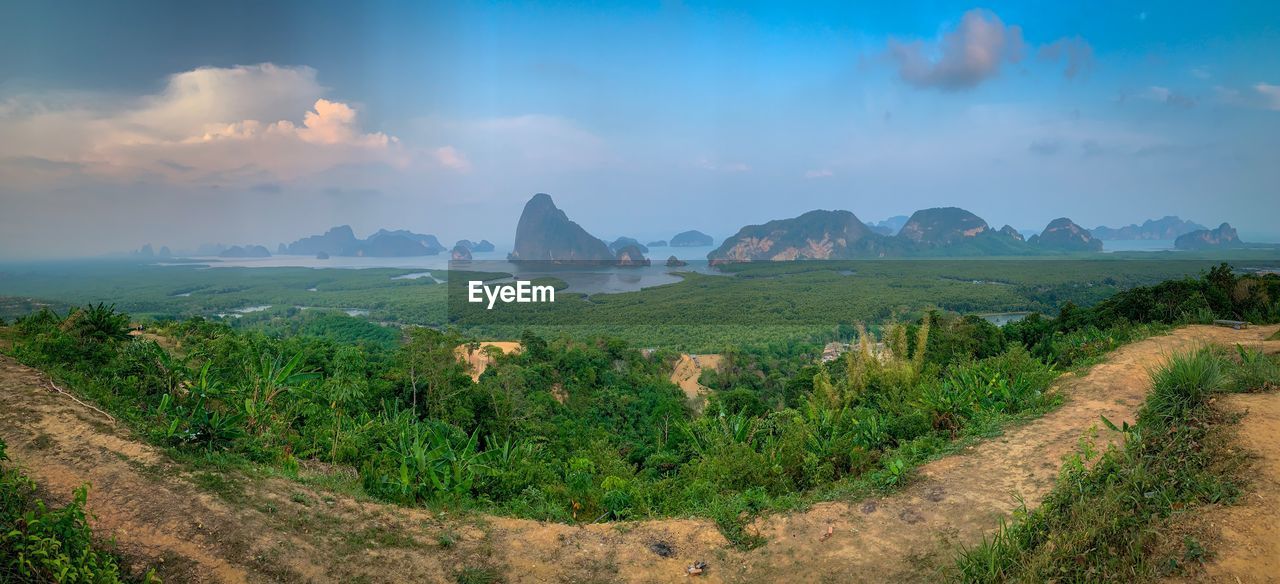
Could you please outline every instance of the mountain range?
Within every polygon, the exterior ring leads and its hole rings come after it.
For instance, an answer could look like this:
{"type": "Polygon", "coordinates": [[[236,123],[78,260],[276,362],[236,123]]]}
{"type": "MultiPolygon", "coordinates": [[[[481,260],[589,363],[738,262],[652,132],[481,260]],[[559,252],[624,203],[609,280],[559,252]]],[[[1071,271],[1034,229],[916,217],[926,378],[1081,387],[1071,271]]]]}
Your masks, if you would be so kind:
{"type": "Polygon", "coordinates": [[[1115,229],[1104,226],[1099,226],[1090,231],[1095,238],[1103,240],[1173,240],[1182,235],[1195,231],[1209,229],[1204,226],[1188,220],[1183,220],[1176,216],[1166,216],[1160,219],[1148,219],[1141,225],[1133,224],[1115,229]]]}
{"type": "Polygon", "coordinates": [[[770,221],[762,225],[746,226],[707,256],[714,263],[745,261],[809,259],[841,259],[867,257],[1025,255],[1079,251],[1101,251],[1102,243],[1090,236],[1087,231],[1064,217],[1051,222],[1042,233],[1027,241],[1009,225],[994,230],[984,220],[970,212],[956,207],[922,209],[909,216],[895,235],[887,235],[866,225],[849,211],[811,211],[794,218],[770,221]]]}
{"type": "Polygon", "coordinates": [[[1217,229],[1202,229],[1183,234],[1175,239],[1175,248],[1182,250],[1194,250],[1216,248],[1237,248],[1247,246],[1239,238],[1236,230],[1227,223],[1222,223],[1217,229]]]}
{"type": "Polygon", "coordinates": [[[435,255],[447,250],[434,235],[420,234],[404,230],[389,230],[381,229],[363,240],[356,237],[350,226],[342,225],[330,229],[321,235],[305,237],[287,245],[282,244],[280,252],[295,255],[316,255],[366,257],[409,257],[435,255]]]}

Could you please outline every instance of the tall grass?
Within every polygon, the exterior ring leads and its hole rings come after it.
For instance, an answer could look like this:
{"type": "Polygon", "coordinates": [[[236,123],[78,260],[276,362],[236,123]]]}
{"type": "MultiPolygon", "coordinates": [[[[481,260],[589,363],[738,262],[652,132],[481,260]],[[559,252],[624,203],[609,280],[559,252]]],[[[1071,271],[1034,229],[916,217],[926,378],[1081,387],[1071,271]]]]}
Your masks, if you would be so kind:
{"type": "Polygon", "coordinates": [[[1243,454],[1230,448],[1230,440],[1225,431],[1226,415],[1207,407],[1209,395],[1229,388],[1240,366],[1209,347],[1173,356],[1167,364],[1152,373],[1153,387],[1133,426],[1102,420],[1107,426],[1125,433],[1125,443],[1098,453],[1091,440],[1082,441],[1082,449],[1067,460],[1056,486],[1036,510],[1022,509],[991,538],[976,547],[963,550],[957,559],[958,578],[968,582],[1050,581],[1067,582],[1144,580],[1176,571],[1187,557],[1200,557],[1204,554],[1163,558],[1152,552],[1159,547],[1161,528],[1171,515],[1212,503],[1228,503],[1239,497],[1243,454]]]}
{"type": "Polygon", "coordinates": [[[1229,370],[1228,380],[1229,388],[1235,392],[1268,391],[1273,389],[1280,388],[1280,362],[1267,356],[1259,349],[1251,349],[1240,345],[1236,345],[1234,358],[1238,363],[1229,370]]]}

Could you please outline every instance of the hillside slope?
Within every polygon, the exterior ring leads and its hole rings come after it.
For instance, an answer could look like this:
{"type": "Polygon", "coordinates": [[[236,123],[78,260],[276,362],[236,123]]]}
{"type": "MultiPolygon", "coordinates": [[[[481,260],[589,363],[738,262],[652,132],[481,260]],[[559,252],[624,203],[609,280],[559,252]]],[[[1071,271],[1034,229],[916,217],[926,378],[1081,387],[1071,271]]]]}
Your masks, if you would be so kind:
{"type": "MultiPolygon", "coordinates": [[[[169,460],[160,450],[141,443],[120,425],[52,390],[43,374],[0,356],[0,431],[14,460],[55,500],[64,500],[80,483],[93,483],[88,502],[98,535],[116,538],[119,551],[138,565],[155,565],[169,582],[400,581],[406,573],[426,582],[455,582],[459,573],[500,575],[505,582],[681,582],[684,566],[698,559],[710,563],[705,582],[934,580],[958,544],[975,544],[1016,507],[1015,495],[1034,506],[1053,485],[1062,457],[1074,449],[1078,438],[1104,415],[1113,421],[1132,420],[1148,389],[1147,371],[1172,353],[1206,343],[1259,343],[1277,330],[1275,326],[1240,330],[1194,325],[1123,347],[1083,376],[1063,378],[1055,387],[1069,398],[1060,409],[955,455],[922,466],[917,480],[896,494],[859,501],[822,503],[802,512],[769,516],[752,526],[768,543],[750,552],[730,547],[711,520],[676,519],[576,526],[455,512],[433,512],[381,504],[308,485],[333,482],[351,472],[312,462],[299,471],[304,483],[273,477],[248,477],[237,471],[194,471],[169,460]],[[672,551],[667,558],[652,551],[659,542],[672,551]]],[[[1267,341],[1268,351],[1280,350],[1280,342],[1267,341]]]]}

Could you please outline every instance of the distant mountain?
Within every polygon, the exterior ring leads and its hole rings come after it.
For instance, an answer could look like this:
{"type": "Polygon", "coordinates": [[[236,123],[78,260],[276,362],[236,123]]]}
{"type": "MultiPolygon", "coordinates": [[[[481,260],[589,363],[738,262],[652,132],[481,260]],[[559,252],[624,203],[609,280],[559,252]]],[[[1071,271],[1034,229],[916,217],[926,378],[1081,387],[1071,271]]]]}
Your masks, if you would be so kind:
{"type": "Polygon", "coordinates": [[[925,209],[915,212],[899,231],[898,237],[929,247],[941,247],[958,243],[967,238],[972,238],[990,229],[986,221],[968,211],[955,207],[925,209]]]}
{"type": "Polygon", "coordinates": [[[679,267],[688,266],[687,262],[681,260],[674,255],[670,255],[666,261],[666,267],[679,267]]]}
{"type": "Polygon", "coordinates": [[[458,242],[451,251],[451,259],[454,261],[469,261],[473,259],[470,247],[462,245],[462,242],[458,242]]]}
{"type": "Polygon", "coordinates": [[[434,236],[422,236],[401,230],[393,231],[380,230],[362,242],[342,250],[342,255],[362,257],[414,257],[437,254],[444,249],[439,243],[434,236]]]}
{"type": "Polygon", "coordinates": [[[963,257],[1030,255],[1076,251],[1101,251],[1102,243],[1076,224],[1065,218],[1055,220],[1028,241],[1019,231],[1008,225],[995,230],[983,219],[968,211],[954,207],[918,210],[904,222],[896,235],[888,236],[873,230],[849,211],[812,211],[798,217],[744,227],[707,256],[713,264],[742,261],[811,259],[838,259],[868,257],[963,257]]]}
{"type": "Polygon", "coordinates": [[[1146,220],[1141,226],[1134,224],[1119,228],[1111,228],[1104,226],[1097,227],[1090,231],[1095,238],[1103,240],[1172,240],[1184,234],[1199,230],[1207,230],[1207,227],[1188,220],[1183,220],[1176,216],[1166,216],[1157,220],[1146,220]]]}
{"type": "Polygon", "coordinates": [[[194,255],[199,256],[217,256],[228,248],[221,243],[215,244],[204,243],[199,245],[194,255]]]}
{"type": "Polygon", "coordinates": [[[218,255],[223,258],[260,258],[271,257],[271,254],[266,247],[259,245],[250,245],[246,246],[233,246],[225,250],[218,255]]]}
{"type": "Polygon", "coordinates": [[[305,237],[286,246],[282,245],[288,254],[317,256],[322,252],[330,256],[375,257],[412,257],[438,254],[446,249],[434,235],[420,234],[404,230],[391,230],[381,229],[363,241],[356,237],[350,226],[342,225],[330,229],[321,235],[305,237]]]}
{"type": "Polygon", "coordinates": [[[670,247],[689,247],[710,246],[714,244],[714,239],[710,236],[696,230],[690,230],[675,235],[669,242],[670,247]]]}
{"type": "Polygon", "coordinates": [[[550,196],[544,193],[538,193],[531,198],[524,208],[518,223],[513,251],[508,256],[511,261],[581,262],[599,264],[612,264],[617,260],[606,244],[569,219],[563,211],[557,208],[550,196]]]}
{"type": "Polygon", "coordinates": [[[1235,248],[1246,246],[1239,238],[1236,230],[1227,223],[1222,223],[1217,229],[1204,229],[1198,230],[1184,234],[1176,238],[1174,248],[1182,250],[1192,250],[1218,248],[1235,248]]]}
{"type": "Polygon", "coordinates": [[[880,254],[884,247],[884,236],[874,233],[850,211],[814,210],[794,218],[770,221],[762,225],[745,226],[706,256],[714,263],[740,261],[810,259],[835,259],[880,254]]]}
{"type": "Polygon", "coordinates": [[[667,247],[669,243],[665,240],[658,240],[652,241],[646,245],[651,248],[662,247],[667,247]]]}
{"type": "Polygon", "coordinates": [[[890,236],[896,235],[907,222],[909,220],[909,216],[899,215],[874,223],[868,223],[867,226],[875,232],[883,235],[890,236]]]}
{"type": "Polygon", "coordinates": [[[1034,236],[1027,242],[1031,245],[1047,251],[1103,251],[1103,242],[1093,237],[1088,230],[1084,229],[1067,218],[1063,217],[1054,220],[1049,223],[1041,234],[1034,236]]]}
{"type": "Polygon", "coordinates": [[[638,240],[628,237],[619,237],[609,244],[609,249],[616,254],[622,249],[627,246],[634,246],[642,252],[645,253],[649,253],[649,248],[642,244],[640,244],[638,240]]]}
{"type": "Polygon", "coordinates": [[[359,244],[360,240],[356,238],[350,226],[342,225],[330,229],[321,235],[305,237],[286,246],[288,253],[295,255],[315,255],[323,251],[331,256],[344,255],[344,251],[353,248],[359,244]]]}
{"type": "Polygon", "coordinates": [[[447,250],[434,235],[426,234],[420,234],[405,230],[396,230],[392,231],[381,229],[368,238],[365,242],[371,242],[375,239],[387,237],[402,237],[418,243],[426,250],[426,254],[412,254],[415,255],[434,255],[447,250]]]}
{"type": "Polygon", "coordinates": [[[1010,225],[1006,224],[998,232],[1002,234],[1012,238],[1018,241],[1024,241],[1024,238],[1022,234],[1010,225]]]}
{"type": "Polygon", "coordinates": [[[473,242],[467,239],[463,239],[456,242],[455,247],[463,247],[472,252],[491,252],[495,250],[495,246],[487,240],[482,239],[478,242],[473,242]]]}
{"type": "Polygon", "coordinates": [[[638,244],[626,244],[617,250],[615,258],[618,266],[623,267],[641,267],[650,265],[650,260],[643,255],[643,252],[638,244]]]}

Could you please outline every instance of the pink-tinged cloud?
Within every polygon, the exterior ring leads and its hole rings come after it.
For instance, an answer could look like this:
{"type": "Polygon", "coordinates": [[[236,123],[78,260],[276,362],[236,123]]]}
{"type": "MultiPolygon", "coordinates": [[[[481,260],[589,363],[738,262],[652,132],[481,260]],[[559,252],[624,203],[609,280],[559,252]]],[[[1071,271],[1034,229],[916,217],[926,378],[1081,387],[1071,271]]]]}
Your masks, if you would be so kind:
{"type": "Polygon", "coordinates": [[[452,146],[445,146],[434,149],[433,155],[437,163],[443,167],[462,172],[470,171],[471,165],[469,160],[460,152],[452,146]]]}
{"type": "Polygon", "coordinates": [[[1263,107],[1272,110],[1280,110],[1280,85],[1273,85],[1261,82],[1254,85],[1255,90],[1263,99],[1263,107]]]}
{"type": "Polygon", "coordinates": [[[907,42],[891,39],[888,44],[888,56],[896,64],[899,75],[904,81],[916,87],[949,90],[969,89],[999,74],[1003,63],[1015,63],[1021,60],[1025,48],[1021,28],[1015,25],[1006,25],[996,14],[980,9],[974,9],[965,13],[955,29],[944,33],[936,42],[913,41],[907,42]]]}
{"type": "MultiPolygon", "coordinates": [[[[0,133],[17,138],[0,145],[0,158],[31,157],[75,165],[75,170],[66,173],[121,180],[162,179],[181,184],[234,184],[239,181],[287,180],[313,175],[338,166],[363,165],[407,166],[413,159],[394,136],[361,130],[357,109],[346,103],[321,97],[326,90],[316,82],[314,70],[304,67],[284,67],[268,64],[222,68],[201,68],[170,76],[161,92],[121,102],[85,95],[69,102],[64,96],[25,97],[22,107],[7,108],[0,117],[0,133]]],[[[49,176],[22,175],[22,169],[9,169],[4,176],[25,183],[44,180],[49,176]]]]}

